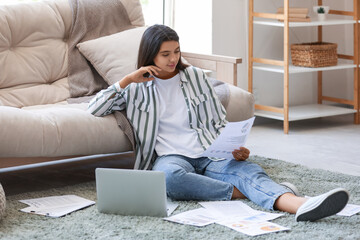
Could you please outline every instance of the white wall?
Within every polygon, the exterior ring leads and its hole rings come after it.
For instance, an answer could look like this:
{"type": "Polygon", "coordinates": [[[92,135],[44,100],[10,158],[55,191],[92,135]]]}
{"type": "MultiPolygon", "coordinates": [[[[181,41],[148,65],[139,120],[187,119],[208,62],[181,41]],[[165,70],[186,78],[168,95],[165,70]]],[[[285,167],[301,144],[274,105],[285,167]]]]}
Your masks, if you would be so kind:
{"type": "Polygon", "coordinates": [[[247,56],[247,23],[246,0],[212,0],[213,5],[212,32],[212,53],[222,55],[240,57],[243,59],[243,63],[238,66],[238,86],[247,89],[247,66],[246,62],[247,56]]]}
{"type": "MultiPolygon", "coordinates": [[[[248,80],[247,66],[248,62],[248,0],[212,0],[213,6],[213,54],[218,54],[241,57],[243,58],[243,62],[238,68],[238,86],[247,90],[248,80]]],[[[254,95],[257,103],[275,106],[282,106],[283,94],[283,75],[278,73],[272,73],[254,70],[254,95]]],[[[283,60],[283,39],[282,35],[283,29],[279,27],[268,27],[255,25],[254,32],[254,56],[283,60]]],[[[290,90],[290,104],[295,105],[311,103],[316,103],[317,99],[317,88],[316,73],[307,73],[303,74],[291,74],[289,86],[290,90]]],[[[353,70],[341,70],[324,72],[323,91],[324,95],[349,99],[353,99],[353,70]]],[[[353,30],[352,26],[331,26],[329,27],[323,27],[323,40],[338,43],[338,53],[352,54],[353,44],[353,30]]],[[[310,28],[290,28],[290,43],[310,42],[317,40],[317,27],[310,28]]],[[[255,11],[262,12],[276,12],[277,7],[282,6],[283,0],[255,0],[255,11]]],[[[324,4],[330,5],[332,9],[347,10],[352,10],[352,0],[337,1],[335,0],[325,0],[324,4]]],[[[307,7],[311,12],[312,17],[312,5],[316,3],[315,1],[290,1],[291,7],[307,7]]]]}

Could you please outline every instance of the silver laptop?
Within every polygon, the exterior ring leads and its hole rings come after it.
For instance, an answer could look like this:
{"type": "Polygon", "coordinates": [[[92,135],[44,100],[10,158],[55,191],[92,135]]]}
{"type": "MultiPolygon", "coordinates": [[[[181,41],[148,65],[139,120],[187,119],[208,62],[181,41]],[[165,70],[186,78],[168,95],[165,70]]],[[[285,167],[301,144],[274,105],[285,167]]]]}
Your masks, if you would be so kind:
{"type": "Polygon", "coordinates": [[[166,195],[165,175],[163,172],[155,171],[133,170],[105,168],[97,168],[95,172],[96,178],[97,204],[99,212],[126,215],[152,216],[161,217],[169,216],[175,209],[177,205],[168,201],[166,195]]]}

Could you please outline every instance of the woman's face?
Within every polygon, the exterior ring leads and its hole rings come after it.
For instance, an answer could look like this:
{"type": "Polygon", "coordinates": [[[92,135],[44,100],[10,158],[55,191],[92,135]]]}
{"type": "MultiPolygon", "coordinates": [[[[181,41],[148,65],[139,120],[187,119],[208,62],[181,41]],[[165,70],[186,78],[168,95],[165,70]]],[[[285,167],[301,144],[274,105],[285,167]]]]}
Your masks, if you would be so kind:
{"type": "Polygon", "coordinates": [[[170,78],[175,75],[178,71],[177,71],[176,67],[180,58],[180,47],[178,42],[176,41],[166,41],[161,44],[160,50],[154,59],[154,62],[156,66],[162,69],[162,70],[157,77],[167,79],[165,78],[170,78]]]}

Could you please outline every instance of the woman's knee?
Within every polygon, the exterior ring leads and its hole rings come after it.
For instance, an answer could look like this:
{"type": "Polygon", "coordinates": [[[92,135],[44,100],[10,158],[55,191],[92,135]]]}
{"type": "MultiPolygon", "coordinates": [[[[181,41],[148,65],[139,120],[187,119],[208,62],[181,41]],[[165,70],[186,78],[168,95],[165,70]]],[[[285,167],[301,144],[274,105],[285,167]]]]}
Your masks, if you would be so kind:
{"type": "Polygon", "coordinates": [[[168,196],[175,199],[179,197],[177,193],[181,193],[183,188],[186,181],[186,177],[188,173],[194,173],[195,171],[194,167],[190,163],[183,159],[176,156],[167,156],[157,160],[154,165],[153,170],[157,171],[161,171],[165,173],[166,187],[168,196]]]}
{"type": "Polygon", "coordinates": [[[174,165],[162,164],[164,165],[159,165],[155,168],[152,170],[164,172],[165,174],[166,186],[168,190],[173,188],[179,185],[182,181],[181,179],[184,177],[187,172],[185,169],[180,166],[174,165]]]}
{"type": "Polygon", "coordinates": [[[247,174],[252,176],[261,175],[267,175],[263,168],[259,165],[255,163],[246,161],[241,162],[234,160],[233,160],[231,164],[231,165],[235,165],[232,167],[239,170],[238,171],[242,174],[240,175],[245,175],[247,174]]]}
{"type": "Polygon", "coordinates": [[[182,179],[185,175],[187,173],[184,169],[180,168],[174,168],[170,170],[165,172],[165,174],[166,184],[168,189],[172,189],[175,186],[177,186],[182,183],[182,179]]]}
{"type": "Polygon", "coordinates": [[[165,173],[166,183],[166,191],[168,196],[173,199],[182,199],[182,198],[184,194],[183,192],[187,187],[183,185],[186,181],[185,180],[186,173],[187,174],[185,170],[180,168],[175,170],[171,171],[165,173]]]}

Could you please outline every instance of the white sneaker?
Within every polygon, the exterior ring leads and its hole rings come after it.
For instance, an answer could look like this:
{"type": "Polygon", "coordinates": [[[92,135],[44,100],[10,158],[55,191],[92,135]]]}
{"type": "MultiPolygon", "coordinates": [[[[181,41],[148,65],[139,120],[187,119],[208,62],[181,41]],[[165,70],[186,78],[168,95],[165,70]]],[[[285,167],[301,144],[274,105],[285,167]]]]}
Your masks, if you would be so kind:
{"type": "Polygon", "coordinates": [[[319,219],[333,215],[341,211],[346,205],[349,199],[349,195],[348,191],[342,188],[337,188],[326,193],[315,197],[310,198],[302,205],[301,205],[297,211],[295,218],[296,221],[315,221],[319,219]]]}

